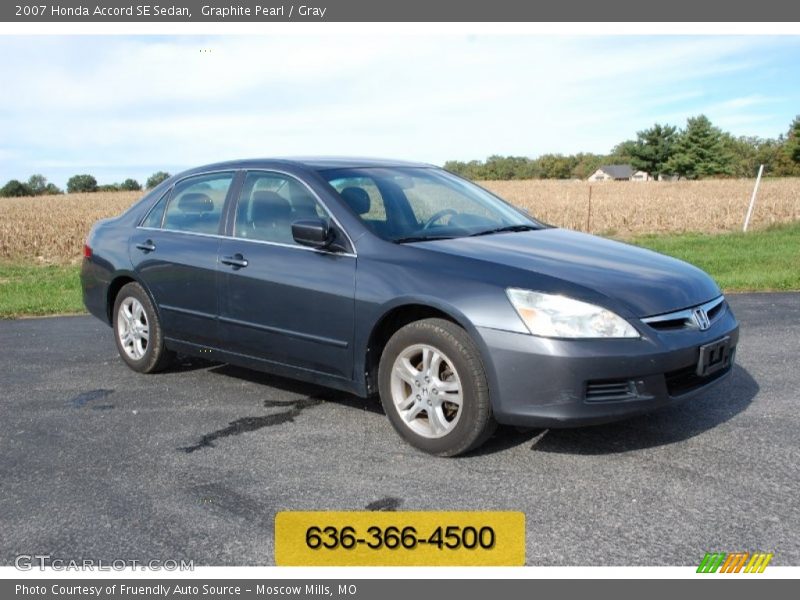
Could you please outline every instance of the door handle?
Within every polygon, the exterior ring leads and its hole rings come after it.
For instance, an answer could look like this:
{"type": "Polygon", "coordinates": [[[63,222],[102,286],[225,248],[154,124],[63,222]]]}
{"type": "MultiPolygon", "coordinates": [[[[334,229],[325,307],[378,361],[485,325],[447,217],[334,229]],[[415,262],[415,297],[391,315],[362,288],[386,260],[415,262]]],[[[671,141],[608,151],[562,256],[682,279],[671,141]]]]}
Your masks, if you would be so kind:
{"type": "Polygon", "coordinates": [[[238,253],[232,256],[225,256],[221,258],[220,263],[231,266],[235,269],[243,268],[248,266],[248,260],[244,258],[242,254],[238,253]]]}
{"type": "Polygon", "coordinates": [[[156,250],[156,247],[152,240],[148,240],[142,243],[137,243],[135,247],[144,252],[148,253],[156,250]]]}

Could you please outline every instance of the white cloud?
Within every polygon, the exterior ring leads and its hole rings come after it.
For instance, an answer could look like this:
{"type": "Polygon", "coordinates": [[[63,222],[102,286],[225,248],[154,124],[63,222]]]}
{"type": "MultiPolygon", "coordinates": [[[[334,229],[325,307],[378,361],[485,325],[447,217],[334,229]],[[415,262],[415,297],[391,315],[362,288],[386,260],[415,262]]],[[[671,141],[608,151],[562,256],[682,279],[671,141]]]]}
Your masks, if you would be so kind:
{"type": "Polygon", "coordinates": [[[746,81],[743,73],[765,62],[775,46],[797,47],[796,41],[746,37],[632,37],[336,36],[301,37],[288,35],[255,37],[0,37],[0,52],[15,59],[0,64],[0,78],[12,92],[0,95],[0,123],[7,160],[0,164],[0,178],[50,169],[62,172],[93,166],[122,174],[154,165],[190,165],[236,157],[301,154],[371,154],[441,162],[450,158],[481,158],[493,153],[533,155],[545,152],[604,151],[655,121],[681,123],[688,115],[704,112],[725,127],[765,126],[764,112],[772,96],[739,89],[730,97],[720,97],[710,80],[746,81]]]}

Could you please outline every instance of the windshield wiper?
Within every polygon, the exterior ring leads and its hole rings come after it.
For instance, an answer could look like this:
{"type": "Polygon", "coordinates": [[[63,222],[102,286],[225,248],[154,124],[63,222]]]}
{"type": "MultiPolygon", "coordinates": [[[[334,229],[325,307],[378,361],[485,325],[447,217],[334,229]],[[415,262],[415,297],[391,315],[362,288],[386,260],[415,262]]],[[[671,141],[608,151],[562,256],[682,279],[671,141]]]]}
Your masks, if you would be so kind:
{"type": "Polygon", "coordinates": [[[531,225],[517,224],[490,229],[471,234],[467,237],[473,237],[494,234],[494,233],[513,232],[534,231],[540,228],[531,225]]]}
{"type": "Polygon", "coordinates": [[[391,240],[394,243],[399,244],[416,242],[425,241],[433,241],[438,240],[453,239],[453,236],[410,236],[391,240]]]}

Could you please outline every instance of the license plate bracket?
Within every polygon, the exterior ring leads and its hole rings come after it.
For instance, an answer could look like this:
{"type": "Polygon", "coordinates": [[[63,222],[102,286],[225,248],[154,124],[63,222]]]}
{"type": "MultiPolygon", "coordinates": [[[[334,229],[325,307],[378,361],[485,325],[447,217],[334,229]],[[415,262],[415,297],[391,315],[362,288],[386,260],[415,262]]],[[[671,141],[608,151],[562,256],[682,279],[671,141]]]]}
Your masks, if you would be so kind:
{"type": "Polygon", "coordinates": [[[706,377],[711,375],[730,366],[732,357],[731,337],[727,336],[711,343],[700,346],[699,351],[699,357],[696,369],[696,374],[702,377],[706,377]]]}

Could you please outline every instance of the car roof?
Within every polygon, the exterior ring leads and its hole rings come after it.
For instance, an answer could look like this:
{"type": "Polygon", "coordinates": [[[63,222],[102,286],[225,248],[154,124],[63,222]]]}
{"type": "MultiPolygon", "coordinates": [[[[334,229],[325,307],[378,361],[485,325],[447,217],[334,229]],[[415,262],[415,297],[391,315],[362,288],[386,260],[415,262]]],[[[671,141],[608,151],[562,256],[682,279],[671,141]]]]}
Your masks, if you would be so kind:
{"type": "Polygon", "coordinates": [[[348,168],[383,167],[434,167],[434,165],[424,163],[390,159],[355,157],[339,157],[321,156],[319,157],[286,157],[242,159],[215,163],[193,168],[189,171],[194,172],[228,169],[255,168],[273,168],[283,166],[295,166],[309,168],[315,170],[322,170],[348,168]]]}

